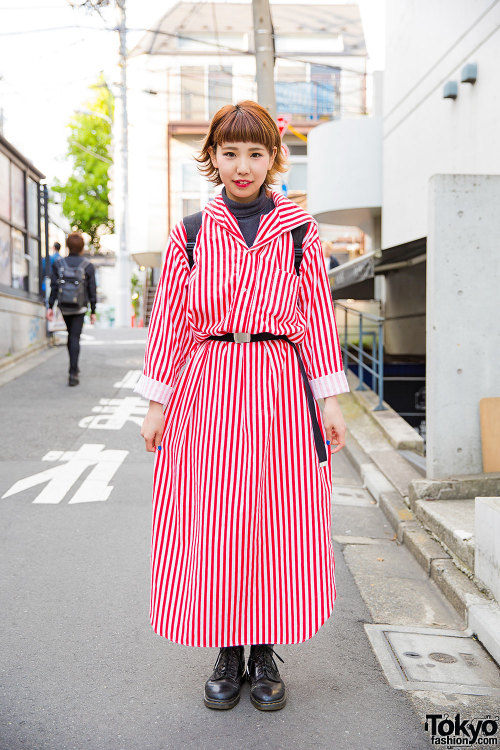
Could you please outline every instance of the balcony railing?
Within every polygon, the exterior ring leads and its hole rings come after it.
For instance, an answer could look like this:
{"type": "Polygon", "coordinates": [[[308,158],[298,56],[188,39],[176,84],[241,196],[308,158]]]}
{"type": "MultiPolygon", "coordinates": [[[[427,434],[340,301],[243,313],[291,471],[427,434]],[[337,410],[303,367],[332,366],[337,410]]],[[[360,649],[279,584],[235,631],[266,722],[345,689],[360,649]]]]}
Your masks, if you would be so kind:
{"type": "Polygon", "coordinates": [[[305,119],[316,120],[326,117],[332,119],[340,117],[340,94],[334,85],[324,82],[281,82],[277,81],[275,85],[277,111],[294,115],[302,115],[305,119]]]}

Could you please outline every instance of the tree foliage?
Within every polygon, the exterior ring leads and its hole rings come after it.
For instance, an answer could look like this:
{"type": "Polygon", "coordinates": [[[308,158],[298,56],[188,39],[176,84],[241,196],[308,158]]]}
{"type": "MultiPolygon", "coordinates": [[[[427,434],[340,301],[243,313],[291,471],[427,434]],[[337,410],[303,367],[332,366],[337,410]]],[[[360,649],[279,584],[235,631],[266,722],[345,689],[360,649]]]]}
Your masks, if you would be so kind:
{"type": "Polygon", "coordinates": [[[52,190],[63,197],[62,210],[72,227],[90,235],[93,248],[98,251],[100,244],[100,235],[113,231],[113,222],[108,217],[108,175],[112,160],[111,144],[114,103],[112,94],[101,75],[97,84],[91,86],[92,96],[82,107],[82,111],[74,113],[68,126],[69,130],[67,156],[72,161],[73,167],[71,176],[64,185],[57,180],[52,190]]]}

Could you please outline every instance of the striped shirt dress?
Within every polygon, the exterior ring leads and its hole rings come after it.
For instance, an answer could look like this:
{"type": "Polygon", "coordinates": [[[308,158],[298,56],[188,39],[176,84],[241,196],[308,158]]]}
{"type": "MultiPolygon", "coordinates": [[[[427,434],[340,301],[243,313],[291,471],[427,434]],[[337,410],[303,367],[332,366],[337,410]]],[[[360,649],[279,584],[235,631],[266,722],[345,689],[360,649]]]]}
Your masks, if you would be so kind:
{"type": "MultiPolygon", "coordinates": [[[[207,337],[237,332],[281,334],[297,344],[315,399],[349,391],[343,367],[328,278],[316,223],[307,213],[280,193],[272,191],[275,209],[262,216],[253,246],[247,247],[237,222],[219,194],[205,207],[190,270],[186,250],[186,233],[182,221],[172,229],[151,315],[143,372],[135,390],[144,397],[164,404],[165,428],[154,461],[150,618],[155,632],[174,642],[203,648],[264,643],[293,644],[311,638],[331,614],[335,599],[334,558],[330,535],[331,453],[326,464],[320,465],[312,431],[312,422],[297,356],[292,345],[283,339],[242,343],[212,340],[207,337]],[[304,239],[300,276],[295,272],[292,229],[307,222],[309,226],[304,239]]],[[[313,399],[323,441],[325,437],[320,409],[313,399]]]]}

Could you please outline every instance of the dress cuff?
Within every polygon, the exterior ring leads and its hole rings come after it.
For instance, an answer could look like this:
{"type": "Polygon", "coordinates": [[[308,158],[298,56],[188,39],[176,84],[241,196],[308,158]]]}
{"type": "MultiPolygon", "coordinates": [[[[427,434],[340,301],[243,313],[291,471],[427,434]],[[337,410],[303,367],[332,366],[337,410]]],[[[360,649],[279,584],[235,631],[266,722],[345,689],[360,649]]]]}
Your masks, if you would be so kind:
{"type": "Polygon", "coordinates": [[[311,388],[316,399],[325,398],[329,396],[341,394],[350,390],[344,370],[311,380],[310,383],[311,388]]]}
{"type": "Polygon", "coordinates": [[[174,389],[170,386],[157,381],[142,374],[134,388],[134,392],[140,394],[145,398],[153,401],[161,403],[166,406],[174,389]]]}

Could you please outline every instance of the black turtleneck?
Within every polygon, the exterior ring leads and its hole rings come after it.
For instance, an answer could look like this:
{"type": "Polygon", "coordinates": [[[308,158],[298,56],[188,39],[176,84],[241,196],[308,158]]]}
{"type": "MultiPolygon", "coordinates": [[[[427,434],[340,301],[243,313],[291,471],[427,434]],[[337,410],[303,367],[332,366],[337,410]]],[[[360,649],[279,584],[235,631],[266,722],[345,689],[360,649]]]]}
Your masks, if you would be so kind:
{"type": "Polygon", "coordinates": [[[271,212],[275,207],[274,200],[266,195],[264,184],[262,185],[258,196],[254,201],[245,203],[234,201],[228,198],[225,187],[222,190],[222,197],[226,206],[229,210],[236,218],[240,229],[248,247],[252,246],[255,240],[257,233],[261,216],[271,212]]]}

